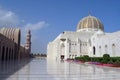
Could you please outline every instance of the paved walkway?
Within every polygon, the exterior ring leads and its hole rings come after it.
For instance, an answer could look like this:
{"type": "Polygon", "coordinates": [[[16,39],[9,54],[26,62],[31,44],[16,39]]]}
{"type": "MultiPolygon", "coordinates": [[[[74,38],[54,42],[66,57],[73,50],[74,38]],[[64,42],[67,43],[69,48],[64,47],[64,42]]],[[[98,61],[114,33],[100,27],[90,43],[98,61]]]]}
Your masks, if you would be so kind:
{"type": "Polygon", "coordinates": [[[120,80],[120,68],[103,67],[92,65],[82,64],[70,63],[63,61],[52,61],[48,60],[48,61],[45,59],[37,58],[39,59],[33,59],[29,61],[24,60],[22,61],[13,62],[13,60],[11,63],[9,62],[0,63],[2,64],[0,67],[0,80],[120,80]]]}

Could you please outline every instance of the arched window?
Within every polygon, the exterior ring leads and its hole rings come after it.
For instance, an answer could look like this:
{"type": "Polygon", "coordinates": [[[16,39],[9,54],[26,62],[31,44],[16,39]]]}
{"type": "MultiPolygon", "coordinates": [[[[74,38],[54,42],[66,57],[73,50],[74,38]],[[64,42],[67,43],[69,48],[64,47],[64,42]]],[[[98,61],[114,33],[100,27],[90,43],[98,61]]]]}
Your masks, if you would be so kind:
{"type": "Polygon", "coordinates": [[[69,58],[71,58],[71,55],[69,55],[69,58]]]}
{"type": "Polygon", "coordinates": [[[108,49],[107,45],[105,45],[105,54],[109,53],[108,52],[107,49],[108,49]]]}
{"type": "Polygon", "coordinates": [[[100,56],[102,56],[101,47],[102,46],[99,46],[99,50],[100,56]]]}
{"type": "Polygon", "coordinates": [[[107,45],[104,46],[107,47],[107,45]]]}
{"type": "Polygon", "coordinates": [[[96,50],[94,45],[93,47],[93,55],[95,55],[96,50]]]}
{"type": "Polygon", "coordinates": [[[77,57],[77,55],[74,56],[77,57]]]}
{"type": "Polygon", "coordinates": [[[74,55],[72,55],[72,58],[74,58],[74,55]]]}
{"type": "Polygon", "coordinates": [[[115,44],[112,44],[112,53],[114,57],[115,55],[115,44]]]}

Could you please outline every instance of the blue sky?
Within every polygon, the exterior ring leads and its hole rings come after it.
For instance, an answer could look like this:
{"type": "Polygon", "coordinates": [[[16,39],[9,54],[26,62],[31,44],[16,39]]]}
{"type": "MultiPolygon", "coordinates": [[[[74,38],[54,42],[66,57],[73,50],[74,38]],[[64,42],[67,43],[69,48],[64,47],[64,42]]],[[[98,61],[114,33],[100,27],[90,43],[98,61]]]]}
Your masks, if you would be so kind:
{"type": "Polygon", "coordinates": [[[83,17],[87,16],[89,11],[91,12],[91,15],[96,17],[101,20],[102,23],[104,24],[105,32],[112,32],[119,31],[120,29],[120,0],[0,0],[0,26],[4,26],[6,25],[8,27],[12,26],[12,27],[16,26],[20,28],[22,32],[22,38],[21,43],[24,44],[25,42],[26,31],[29,27],[31,29],[32,33],[32,52],[35,53],[46,53],[46,49],[48,42],[49,42],[55,39],[61,32],[66,31],[75,31],[78,23],[83,17]]]}

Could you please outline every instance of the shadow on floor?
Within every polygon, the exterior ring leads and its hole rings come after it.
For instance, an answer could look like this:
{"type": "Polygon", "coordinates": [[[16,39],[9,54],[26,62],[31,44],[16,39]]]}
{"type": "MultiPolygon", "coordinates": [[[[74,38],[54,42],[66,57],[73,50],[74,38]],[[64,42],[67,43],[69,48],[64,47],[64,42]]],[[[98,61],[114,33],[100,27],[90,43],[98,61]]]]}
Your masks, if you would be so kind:
{"type": "Polygon", "coordinates": [[[17,60],[5,61],[1,61],[0,64],[0,80],[6,80],[8,77],[16,72],[29,63],[32,59],[23,59],[21,60],[17,60]]]}

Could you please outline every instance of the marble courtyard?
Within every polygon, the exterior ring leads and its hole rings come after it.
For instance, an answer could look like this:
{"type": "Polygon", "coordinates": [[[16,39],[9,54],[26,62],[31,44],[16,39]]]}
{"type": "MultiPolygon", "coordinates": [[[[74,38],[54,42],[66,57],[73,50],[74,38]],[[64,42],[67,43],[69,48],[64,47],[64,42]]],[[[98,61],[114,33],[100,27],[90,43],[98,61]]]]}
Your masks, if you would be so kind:
{"type": "Polygon", "coordinates": [[[21,43],[20,45],[21,37],[21,33],[20,29],[16,28],[1,28],[0,31],[0,80],[120,80],[120,67],[113,67],[101,66],[90,64],[79,63],[71,62],[66,61],[66,60],[85,55],[89,55],[91,57],[102,57],[102,55],[106,53],[113,57],[120,56],[119,51],[120,53],[120,31],[119,31],[112,33],[108,33],[104,32],[104,27],[101,21],[97,18],[93,16],[89,15],[88,16],[81,19],[77,26],[77,28],[76,32],[70,31],[65,31],[63,32],[56,38],[51,42],[50,41],[47,47],[47,58],[45,57],[40,57],[30,58],[31,50],[31,32],[29,29],[26,36],[26,43],[22,45],[21,43]]]}
{"type": "Polygon", "coordinates": [[[120,78],[120,68],[105,67],[93,65],[79,64],[66,62],[64,61],[58,61],[60,62],[54,61],[47,61],[46,59],[42,58],[34,58],[34,59],[19,61],[10,61],[2,63],[2,65],[0,67],[0,80],[119,80],[120,78]]]}

